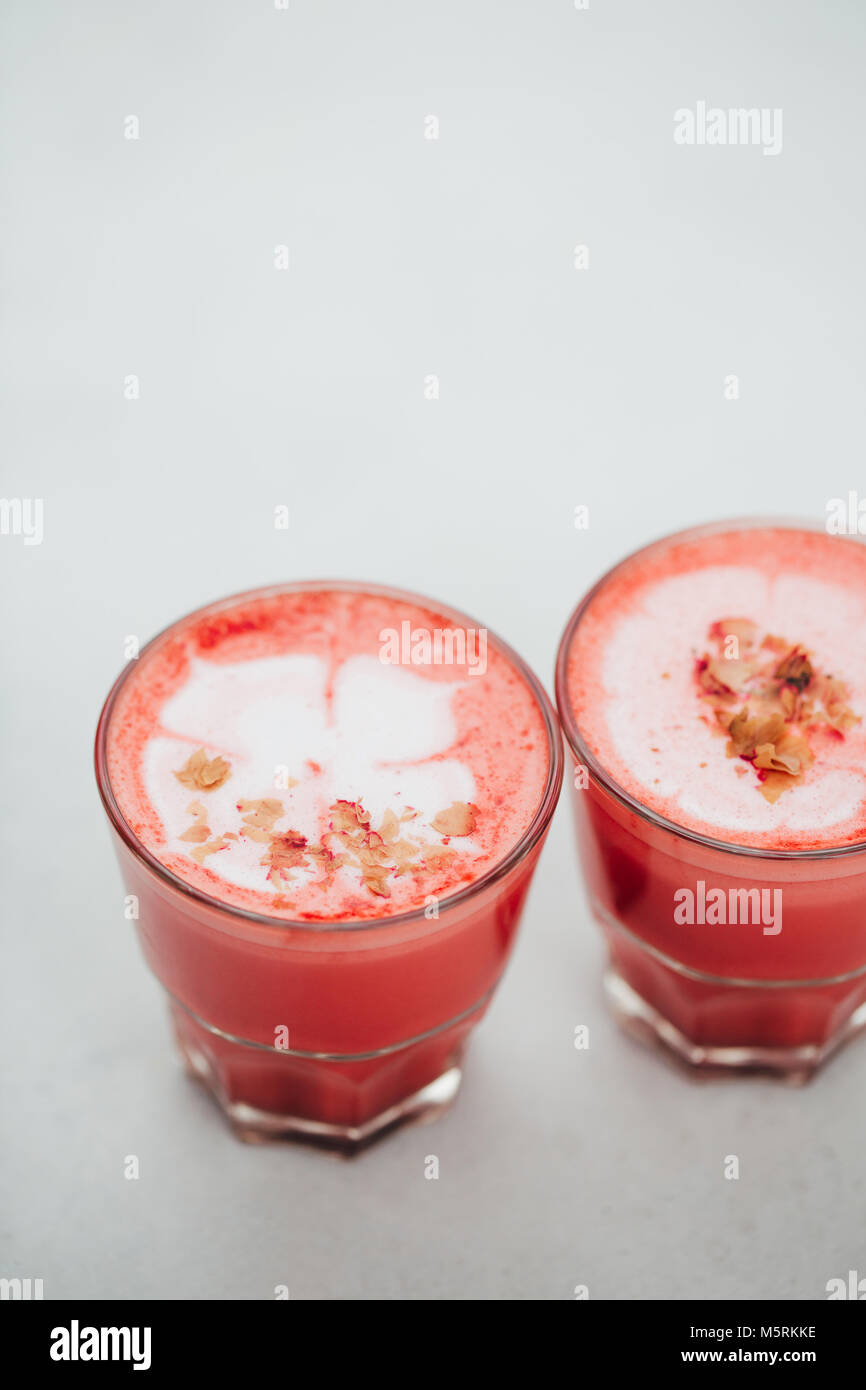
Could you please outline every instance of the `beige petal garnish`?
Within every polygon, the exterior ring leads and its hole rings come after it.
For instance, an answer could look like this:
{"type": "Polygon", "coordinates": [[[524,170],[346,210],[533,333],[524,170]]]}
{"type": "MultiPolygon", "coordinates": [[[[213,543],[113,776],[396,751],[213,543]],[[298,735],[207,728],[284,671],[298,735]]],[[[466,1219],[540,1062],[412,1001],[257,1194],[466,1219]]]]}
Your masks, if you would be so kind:
{"type": "Polygon", "coordinates": [[[283,803],[279,799],[273,798],[266,798],[257,800],[243,799],[238,802],[238,808],[243,814],[243,823],[257,828],[270,829],[284,813],[283,803]]]}
{"type": "Polygon", "coordinates": [[[843,734],[860,722],[860,717],[849,708],[847,702],[847,692],[843,682],[832,677],[825,677],[819,683],[819,692],[824,708],[824,718],[834,729],[843,734]]]}
{"type": "Polygon", "coordinates": [[[706,654],[696,661],[695,674],[703,705],[711,708],[720,729],[728,732],[727,757],[750,761],[758,774],[758,788],[768,801],[775,802],[782,792],[799,783],[815,756],[803,730],[822,723],[831,726],[840,737],[861,720],[847,705],[847,689],[841,681],[817,672],[812,659],[803,646],[767,633],[756,650],[757,628],[747,620],[725,619],[713,624],[708,635],[721,648],[732,635],[751,652],[749,662],[706,654]],[[736,694],[740,709],[732,714],[730,702],[736,694]],[[767,660],[762,662],[758,652],[768,652],[767,660]]]}
{"type": "Polygon", "coordinates": [[[740,659],[713,658],[709,656],[705,658],[706,664],[699,678],[705,689],[712,694],[734,695],[741,691],[754,674],[754,668],[751,663],[740,659]]]}
{"type": "Polygon", "coordinates": [[[774,743],[764,743],[757,746],[754,760],[756,768],[783,772],[793,776],[799,773],[801,769],[800,761],[794,754],[777,753],[774,743]]]}
{"type": "Polygon", "coordinates": [[[284,883],[288,881],[292,870],[305,865],[308,842],[306,837],[293,829],[282,833],[272,835],[269,848],[260,862],[268,867],[267,878],[284,883]]]}
{"type": "Polygon", "coordinates": [[[387,869],[383,868],[366,867],[362,873],[362,880],[365,886],[375,895],[387,898],[391,896],[391,890],[388,881],[389,874],[387,869]]]}
{"type": "Polygon", "coordinates": [[[345,861],[345,856],[341,854],[335,854],[325,846],[312,844],[308,846],[307,853],[312,862],[321,868],[322,876],[317,882],[323,885],[331,884],[337,871],[345,861]]]}
{"type": "Polygon", "coordinates": [[[389,846],[391,859],[396,867],[396,876],[400,877],[416,868],[419,851],[417,843],[406,840],[401,838],[389,846]]]}
{"type": "Polygon", "coordinates": [[[813,670],[811,663],[805,651],[800,646],[794,646],[775,669],[774,674],[776,679],[802,690],[808,685],[812,678],[813,670]]]}
{"type": "MultiPolygon", "coordinates": [[[[379,897],[390,898],[392,880],[409,873],[439,873],[458,857],[458,852],[441,843],[431,845],[400,833],[403,825],[419,816],[415,808],[406,808],[399,814],[386,808],[377,827],[360,801],[337,800],[328,810],[328,826],[318,842],[311,843],[298,830],[276,830],[276,823],[286,812],[282,801],[276,798],[240,799],[236,806],[241,815],[241,838],[267,846],[260,862],[267,870],[267,878],[279,889],[290,883],[297,868],[321,869],[320,885],[329,883],[341,867],[356,869],[366,890],[379,897]]],[[[239,837],[232,830],[212,839],[205,806],[193,801],[187,810],[197,821],[180,837],[196,846],[191,852],[200,863],[239,837]]],[[[476,826],[476,809],[467,803],[457,802],[434,818],[433,827],[443,837],[469,835],[476,826]]]]}
{"type": "Polygon", "coordinates": [[[712,658],[709,654],[705,654],[698,664],[698,682],[709,695],[730,698],[737,692],[735,684],[729,684],[722,669],[722,661],[712,658]]]}
{"type": "Polygon", "coordinates": [[[424,848],[423,858],[428,868],[438,870],[446,866],[456,858],[456,851],[446,846],[428,846],[424,848]]]}
{"type": "Polygon", "coordinates": [[[238,809],[243,812],[241,826],[244,837],[258,843],[269,844],[271,840],[274,826],[284,813],[283,803],[278,798],[266,798],[262,799],[243,799],[238,802],[238,809]]]}
{"type": "Polygon", "coordinates": [[[791,777],[784,773],[771,771],[766,773],[763,779],[759,783],[759,790],[768,802],[774,804],[783,792],[787,790],[793,785],[791,777]]]}
{"type": "Polygon", "coordinates": [[[230,764],[221,755],[209,760],[205,749],[201,747],[191,754],[184,766],[174,774],[182,784],[194,790],[211,791],[223,785],[231,774],[230,764]]]}
{"type": "Polygon", "coordinates": [[[207,841],[211,834],[210,829],[207,824],[207,811],[200,801],[193,801],[187,808],[187,814],[193,816],[195,823],[178,837],[185,842],[201,844],[207,841]]]}
{"type": "Polygon", "coordinates": [[[728,729],[731,740],[728,746],[728,756],[753,757],[759,744],[772,744],[780,737],[784,729],[785,722],[781,713],[762,717],[750,714],[748,707],[744,706],[732,720],[728,729]]]}
{"type": "Polygon", "coordinates": [[[227,847],[224,837],[220,836],[196,847],[190,851],[192,856],[199,864],[203,864],[206,857],[219,851],[227,847]]]}
{"type": "Polygon", "coordinates": [[[384,845],[368,844],[356,851],[359,864],[365,869],[376,869],[389,863],[390,855],[384,845]]]}
{"type": "Polygon", "coordinates": [[[442,835],[459,837],[471,835],[475,828],[476,822],[473,805],[463,802],[453,802],[449,808],[438,813],[431,821],[432,828],[442,835]]]}
{"type": "Polygon", "coordinates": [[[361,803],[344,800],[337,800],[331,808],[331,828],[335,831],[351,835],[368,832],[370,824],[370,817],[361,803]]]}
{"type": "Polygon", "coordinates": [[[210,828],[206,825],[198,824],[190,827],[184,832],[180,834],[179,839],[186,842],[200,844],[206,842],[209,838],[211,833],[210,828]]]}
{"type": "Polygon", "coordinates": [[[780,691],[780,700],[786,721],[789,721],[794,719],[798,709],[798,695],[796,689],[791,685],[785,684],[780,691]]]}

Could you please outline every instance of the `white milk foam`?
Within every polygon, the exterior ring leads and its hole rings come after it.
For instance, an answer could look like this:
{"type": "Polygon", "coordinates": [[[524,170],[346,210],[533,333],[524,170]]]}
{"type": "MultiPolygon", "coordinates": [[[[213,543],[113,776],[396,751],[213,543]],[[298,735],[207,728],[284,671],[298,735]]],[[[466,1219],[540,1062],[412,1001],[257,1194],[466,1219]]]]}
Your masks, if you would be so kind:
{"type": "Polygon", "coordinates": [[[589,714],[586,728],[596,730],[597,751],[625,787],[651,807],[664,798],[679,809],[678,820],[709,823],[733,835],[784,827],[794,832],[827,831],[856,815],[864,797],[863,775],[845,767],[841,744],[836,759],[815,761],[802,785],[772,804],[756,792],[754,773],[743,777],[741,760],[727,758],[718,732],[702,719],[694,682],[695,659],[711,648],[707,629],[720,618],[746,617],[758,622],[761,629],[806,646],[824,672],[841,676],[850,688],[849,703],[856,713],[866,716],[866,596],[861,592],[792,572],[773,578],[755,568],[721,566],[674,575],[635,592],[630,610],[614,625],[601,653],[601,719],[589,714]]]}
{"type": "MultiPolygon", "coordinates": [[[[362,801],[375,826],[388,808],[398,814],[411,807],[419,813],[407,828],[415,840],[442,842],[428,822],[456,801],[471,802],[476,791],[474,778],[462,761],[437,757],[453,743],[457,732],[450,705],[459,683],[433,681],[366,655],[350,656],[336,670],[330,707],[327,695],[328,666],[320,657],[302,654],[265,657],[229,665],[193,659],[188,681],[161,709],[160,726],[167,736],[156,734],[148,741],[144,761],[145,789],[165,828],[168,848],[188,855],[193,846],[177,838],[192,825],[188,807],[197,800],[205,809],[213,833],[240,829],[239,800],[281,799],[286,811],[273,827],[277,832],[293,829],[315,842],[327,825],[327,808],[337,800],[362,801]],[[220,754],[231,763],[231,776],[222,786],[207,792],[193,791],[174,775],[200,746],[212,757],[220,754]],[[281,769],[298,784],[287,788],[278,784],[281,769]]],[[[206,859],[207,868],[234,886],[268,892],[286,891],[268,880],[262,864],[263,844],[241,838],[206,859]]],[[[294,869],[293,880],[296,886],[321,876],[317,867],[294,869]]],[[[463,851],[476,849],[470,836],[453,842],[463,851]]]]}

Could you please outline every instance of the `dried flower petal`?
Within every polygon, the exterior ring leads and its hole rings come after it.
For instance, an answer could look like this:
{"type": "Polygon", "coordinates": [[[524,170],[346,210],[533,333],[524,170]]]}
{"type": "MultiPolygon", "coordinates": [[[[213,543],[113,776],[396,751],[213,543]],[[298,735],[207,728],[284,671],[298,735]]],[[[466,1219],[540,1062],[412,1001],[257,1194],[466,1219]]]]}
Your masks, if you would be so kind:
{"type": "Polygon", "coordinates": [[[231,773],[230,764],[221,755],[209,760],[206,751],[203,747],[191,754],[182,768],[174,773],[176,778],[184,785],[192,789],[204,791],[214,790],[223,785],[231,773]]]}
{"type": "Polygon", "coordinates": [[[195,823],[179,836],[180,840],[199,844],[204,843],[212,835],[207,823],[207,811],[200,801],[193,801],[187,808],[187,814],[193,815],[195,823]]]}
{"type": "Polygon", "coordinates": [[[243,824],[269,830],[284,813],[283,803],[279,799],[273,798],[266,798],[257,800],[243,799],[238,802],[238,809],[243,812],[243,824]]]}
{"type": "Polygon", "coordinates": [[[768,802],[774,804],[779,798],[782,793],[790,788],[792,784],[791,778],[785,773],[770,771],[765,774],[763,779],[759,783],[759,790],[768,802]]]}
{"type": "Polygon", "coordinates": [[[197,824],[190,827],[185,831],[179,835],[179,839],[186,842],[201,844],[207,841],[211,834],[210,828],[206,825],[202,824],[197,824]]]}
{"type": "Polygon", "coordinates": [[[448,847],[442,846],[429,846],[424,849],[423,859],[428,868],[438,870],[446,866],[456,858],[456,851],[448,847]]]}
{"type": "Polygon", "coordinates": [[[773,714],[763,717],[750,714],[748,707],[744,706],[740,712],[732,719],[728,731],[732,739],[728,747],[729,755],[752,758],[759,744],[773,744],[783,733],[785,720],[781,714],[773,714]]]}
{"type": "Polygon", "coordinates": [[[199,864],[203,864],[206,857],[227,847],[225,839],[221,836],[193,848],[190,852],[192,856],[199,864]]]}
{"type": "Polygon", "coordinates": [[[377,870],[369,868],[362,873],[362,880],[365,886],[375,895],[387,898],[392,895],[388,881],[388,874],[386,870],[377,870]]]}
{"type": "Polygon", "coordinates": [[[282,833],[272,835],[269,849],[260,862],[268,867],[268,878],[286,882],[292,869],[305,866],[305,853],[308,843],[307,838],[294,829],[282,833]]]}
{"type": "Polygon", "coordinates": [[[440,812],[432,819],[431,824],[434,830],[444,836],[468,836],[474,831],[476,823],[473,806],[464,802],[454,802],[449,808],[440,812]]]}
{"type": "Polygon", "coordinates": [[[786,773],[793,776],[801,771],[800,759],[792,753],[778,753],[773,743],[762,743],[756,747],[755,766],[760,769],[769,770],[786,773]]]}
{"type": "MultiPolygon", "coordinates": [[[[318,842],[310,843],[304,835],[293,829],[278,831],[274,826],[285,813],[283,802],[277,798],[239,799],[237,809],[241,814],[241,838],[266,846],[260,862],[267,870],[267,879],[279,888],[290,882],[296,869],[319,867],[322,876],[316,881],[327,885],[342,867],[358,870],[363,886],[377,897],[390,898],[392,880],[409,873],[436,873],[446,868],[459,854],[443,844],[430,844],[401,835],[401,825],[418,817],[415,808],[405,808],[399,815],[386,808],[378,826],[373,826],[371,817],[360,801],[338,800],[329,807],[327,827],[318,842]]],[[[191,803],[189,811],[197,821],[180,837],[196,847],[191,852],[199,863],[238,837],[233,831],[211,840],[206,810],[200,802],[191,803]]],[[[442,837],[470,834],[476,823],[476,808],[458,801],[434,818],[433,827],[442,837]]]]}
{"type": "Polygon", "coordinates": [[[801,690],[805,689],[813,677],[813,668],[807,655],[801,647],[795,646],[777,666],[774,673],[776,678],[801,690]]]}
{"type": "MultiPolygon", "coordinates": [[[[830,676],[820,676],[804,646],[767,633],[756,648],[757,627],[747,619],[722,619],[712,625],[708,634],[719,649],[719,655],[704,654],[696,663],[696,679],[720,729],[728,733],[727,756],[752,762],[759,776],[759,788],[768,801],[775,802],[783,791],[800,782],[814,755],[802,729],[824,723],[841,737],[861,719],[847,705],[847,689],[842,682],[830,676]],[[721,650],[732,636],[751,653],[748,661],[725,658],[721,650]],[[741,708],[732,713],[731,701],[736,695],[741,708]],[[762,662],[759,652],[772,654],[762,662]]],[[[739,765],[736,769],[742,776],[746,770],[739,765]]]]}

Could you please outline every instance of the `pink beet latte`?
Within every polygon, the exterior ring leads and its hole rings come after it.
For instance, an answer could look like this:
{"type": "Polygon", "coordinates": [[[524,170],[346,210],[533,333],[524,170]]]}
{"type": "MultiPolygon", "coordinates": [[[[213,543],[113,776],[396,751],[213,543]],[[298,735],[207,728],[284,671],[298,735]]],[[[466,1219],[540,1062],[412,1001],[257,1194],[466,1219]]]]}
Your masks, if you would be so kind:
{"type": "Polygon", "coordinates": [[[347,584],[304,584],[241,595],[182,619],[150,644],[119,679],[104,709],[97,737],[97,771],[129,891],[138,902],[138,930],[147,960],[167,990],[182,1050],[190,1069],[209,1086],[242,1135],[299,1134],[351,1147],[394,1122],[452,1098],[467,1034],[483,1013],[509,953],[522,903],[554,806],[562,771],[553,711],[536,678],[504,644],[460,615],[410,595],[347,584]]]}
{"type": "Polygon", "coordinates": [[[591,904],[606,934],[611,955],[608,987],[617,1010],[636,1030],[660,1039],[691,1063],[807,1072],[866,1021],[866,728],[866,652],[857,638],[866,628],[866,545],[788,524],[730,523],[675,535],[639,551],[605,576],[572,615],[560,648],[556,681],[560,712],[574,763],[573,806],[591,904]]]}

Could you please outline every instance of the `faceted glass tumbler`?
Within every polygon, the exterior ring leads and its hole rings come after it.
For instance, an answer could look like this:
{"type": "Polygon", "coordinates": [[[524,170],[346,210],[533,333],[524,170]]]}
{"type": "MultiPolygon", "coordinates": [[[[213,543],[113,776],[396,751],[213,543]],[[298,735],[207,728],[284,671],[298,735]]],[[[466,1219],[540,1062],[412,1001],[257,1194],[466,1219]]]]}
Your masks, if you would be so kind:
{"type": "Polygon", "coordinates": [[[398,1122],[444,1109],[457,1094],[468,1037],[487,1009],[511,951],[523,904],[562,786],[563,748],[555,710],[534,674],[510,648],[489,634],[534,693],[545,721],[549,750],[547,778],[530,825],[497,865],[473,883],[422,908],[381,919],[327,922],[289,921],[234,908],[190,886],[163,866],[137,839],[119,811],[107,773],[106,736],[113,704],[126,676],[120,676],[102,711],[96,738],[96,775],[127,893],[137,898],[136,928],[145,959],[165,990],[179,1048],[189,1072],[207,1087],[240,1137],[251,1140],[298,1136],[351,1151],[398,1122]]]}
{"type": "MultiPolygon", "coordinates": [[[[866,1027],[866,843],[807,851],[775,851],[729,844],[680,827],[642,804],[616,782],[585,742],[569,700],[568,671],[571,648],[582,617],[607,578],[606,574],[571,614],[560,644],[556,670],[556,697],[571,764],[572,799],[578,851],[592,911],[600,925],[608,948],[607,993],[616,1015],[633,1032],[666,1048],[690,1066],[709,1069],[759,1069],[805,1078],[838,1047],[866,1027]],[[684,890],[698,903],[712,891],[737,908],[738,921],[680,923],[674,909],[684,890]],[[779,930],[758,917],[764,903],[779,905],[779,930]]],[[[714,526],[681,533],[677,539],[699,538],[714,526]]]]}

